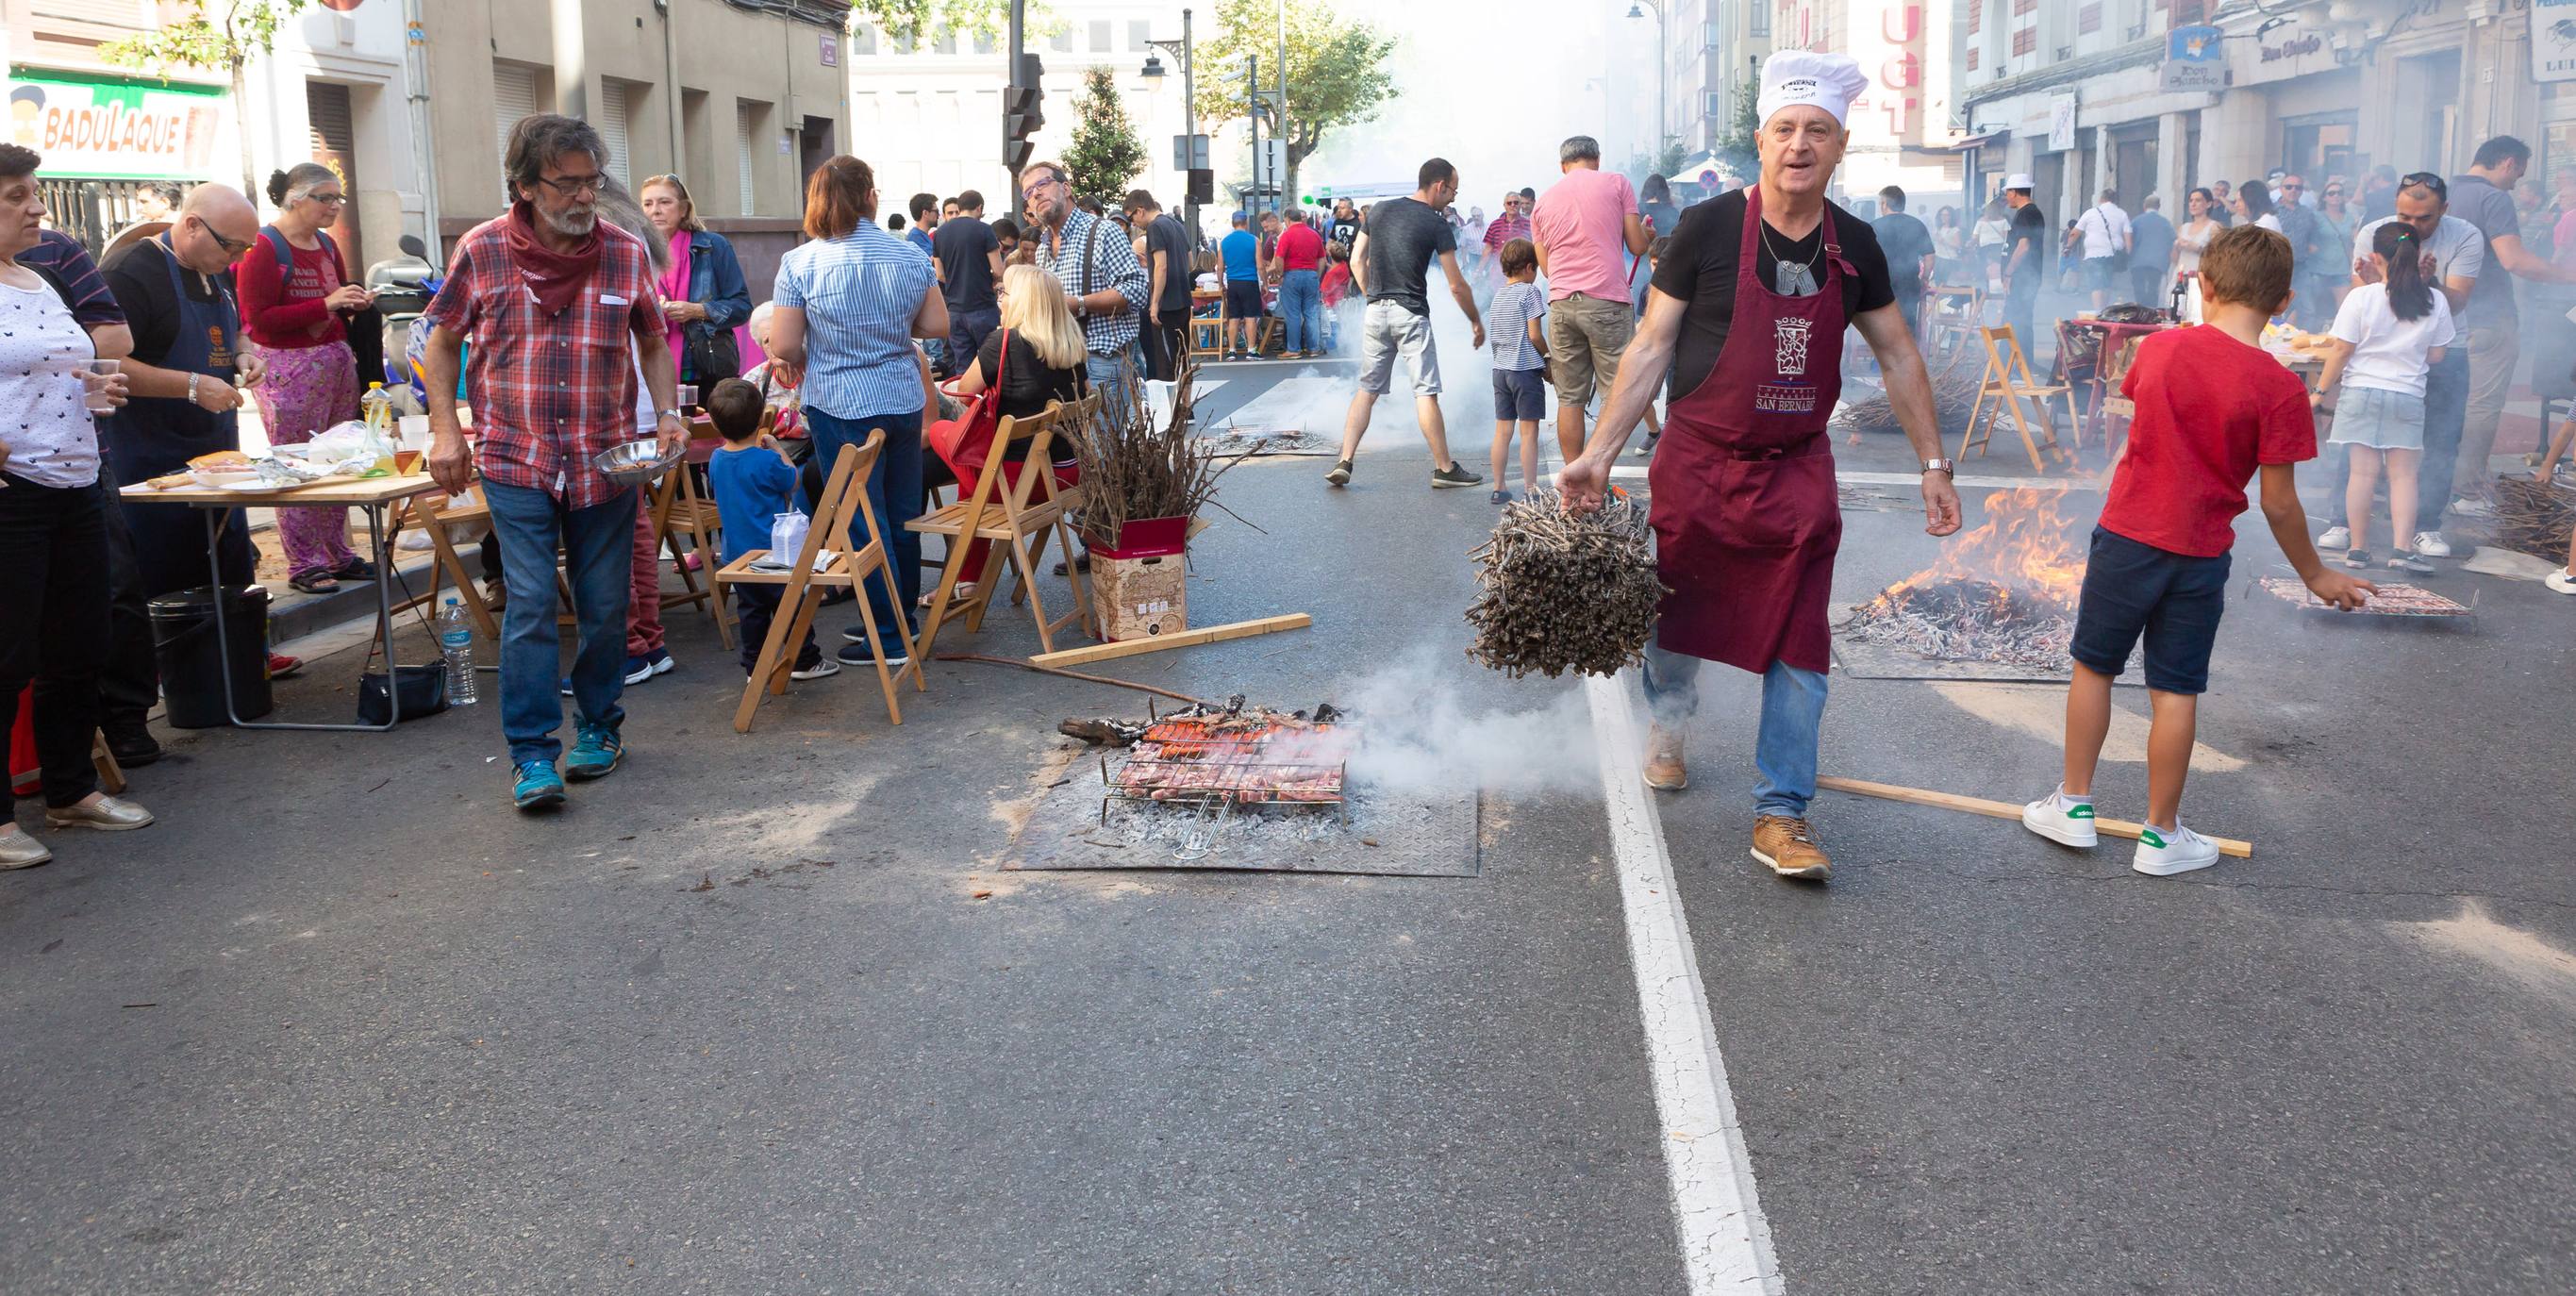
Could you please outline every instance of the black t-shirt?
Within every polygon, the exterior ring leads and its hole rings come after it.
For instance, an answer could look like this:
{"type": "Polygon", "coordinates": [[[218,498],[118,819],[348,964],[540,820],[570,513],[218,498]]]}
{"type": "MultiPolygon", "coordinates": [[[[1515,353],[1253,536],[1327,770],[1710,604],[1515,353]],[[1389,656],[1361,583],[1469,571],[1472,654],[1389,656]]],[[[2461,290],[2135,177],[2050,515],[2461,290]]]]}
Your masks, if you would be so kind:
{"type": "MultiPolygon", "coordinates": [[[[1654,272],[1654,288],[1686,304],[1671,374],[1671,395],[1676,400],[1688,395],[1713,369],[1727,341],[1734,307],[1739,253],[1747,207],[1745,191],[1736,190],[1683,211],[1666,254],[1654,272]]],[[[1857,273],[1846,273],[1840,289],[1847,317],[1886,306],[1895,300],[1886,257],[1868,223],[1829,202],[1845,258],[1857,273]]],[[[1768,239],[1757,237],[1756,275],[1776,285],[1780,256],[1800,265],[1816,259],[1815,279],[1820,285],[1827,274],[1821,257],[1823,222],[1803,239],[1790,240],[1771,230],[1768,239]]]]}
{"type": "MultiPolygon", "coordinates": [[[[147,365],[162,366],[178,336],[180,304],[172,289],[169,255],[155,238],[141,238],[109,256],[101,272],[126,317],[134,339],[133,358],[147,365]]],[[[179,277],[191,301],[213,305],[233,285],[230,270],[211,281],[182,267],[179,277]]]]}
{"type": "Polygon", "coordinates": [[[988,257],[1000,247],[989,225],[979,219],[962,216],[941,223],[933,236],[933,253],[943,273],[943,294],[951,311],[986,310],[996,306],[993,280],[988,257]]]}
{"type": "MultiPolygon", "coordinates": [[[[1163,292],[1160,306],[1166,311],[1186,311],[1191,307],[1193,276],[1190,271],[1189,241],[1186,227],[1169,213],[1163,213],[1148,225],[1146,234],[1149,254],[1165,259],[1163,292]]],[[[1153,266],[1148,263],[1147,270],[1150,287],[1153,266]]],[[[1167,316],[1166,323],[1177,325],[1167,316]]]]}
{"type": "Polygon", "coordinates": [[[2030,250],[2022,259],[2022,273],[2044,275],[2047,267],[2049,244],[2047,220],[2034,201],[2024,205],[2012,213],[2004,255],[2005,264],[2011,264],[2016,244],[2028,242],[2030,250]]]}
{"type": "Polygon", "coordinates": [[[1650,236],[1669,236],[1675,232],[1682,209],[1667,200],[1640,202],[1639,215],[1650,225],[1650,236]]]}
{"type": "Polygon", "coordinates": [[[1934,254],[1934,244],[1929,230],[1920,219],[1903,212],[1891,212],[1870,223],[1889,266],[1892,282],[1909,295],[1920,293],[1923,285],[1920,273],[1921,259],[1934,254]]]}
{"type": "Polygon", "coordinates": [[[1440,253],[1455,253],[1457,245],[1455,229],[1442,213],[1411,197],[1400,197],[1375,203],[1366,222],[1367,243],[1364,279],[1368,302],[1394,301],[1417,315],[1428,315],[1426,285],[1429,268],[1440,253]]]}
{"type": "Polygon", "coordinates": [[[1087,372],[1082,365],[1061,369],[1046,368],[1026,338],[1009,334],[1010,355],[1006,366],[1001,359],[1006,332],[998,329],[986,338],[977,358],[985,381],[990,385],[999,373],[999,413],[1004,417],[1022,418],[1041,413],[1051,400],[1074,401],[1082,396],[1087,372]]]}

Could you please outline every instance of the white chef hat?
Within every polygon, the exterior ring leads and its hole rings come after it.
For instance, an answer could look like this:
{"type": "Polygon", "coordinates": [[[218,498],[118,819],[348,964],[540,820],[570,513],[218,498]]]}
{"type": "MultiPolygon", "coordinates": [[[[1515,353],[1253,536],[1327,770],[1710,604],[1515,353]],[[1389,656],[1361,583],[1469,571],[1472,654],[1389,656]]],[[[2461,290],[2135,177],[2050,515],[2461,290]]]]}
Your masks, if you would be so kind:
{"type": "Polygon", "coordinates": [[[1764,64],[1757,106],[1758,119],[1766,124],[1779,109],[1807,103],[1822,108],[1840,122],[1847,122],[1850,103],[1869,88],[1869,81],[1855,60],[1847,55],[1803,50],[1785,50],[1771,54],[1764,64]]]}

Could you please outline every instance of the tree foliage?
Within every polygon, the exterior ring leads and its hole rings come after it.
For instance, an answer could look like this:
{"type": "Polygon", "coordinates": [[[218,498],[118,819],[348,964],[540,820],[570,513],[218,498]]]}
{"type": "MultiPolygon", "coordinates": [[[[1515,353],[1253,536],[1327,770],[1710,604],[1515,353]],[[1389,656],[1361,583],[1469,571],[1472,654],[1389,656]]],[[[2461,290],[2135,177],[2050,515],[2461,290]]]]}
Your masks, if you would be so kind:
{"type": "MultiPolygon", "coordinates": [[[[100,58],[113,65],[137,67],[165,75],[181,69],[222,70],[229,75],[235,112],[242,112],[246,101],[244,69],[251,58],[271,52],[277,32],[286,20],[307,7],[311,0],[181,0],[185,14],[157,29],[99,45],[100,58]]],[[[256,202],[259,191],[251,147],[252,132],[244,122],[241,129],[244,192],[256,202]]]]}
{"type": "MultiPolygon", "coordinates": [[[[919,41],[926,35],[943,29],[968,34],[999,35],[1008,29],[1009,0],[856,0],[851,7],[852,20],[872,23],[892,39],[919,41]]],[[[1025,33],[1032,38],[1053,31],[1059,22],[1043,5],[1034,2],[1026,4],[1023,15],[1025,33]]]]}
{"type": "Polygon", "coordinates": [[[1076,102],[1078,118],[1064,161],[1071,173],[1075,194],[1096,199],[1113,211],[1123,199],[1132,180],[1144,171],[1147,159],[1146,147],[1128,116],[1112,72],[1108,67],[1094,66],[1084,73],[1084,90],[1076,102]]]}
{"type": "MultiPolygon", "coordinates": [[[[1389,69],[1399,40],[1370,24],[1338,13],[1330,4],[1299,4],[1287,8],[1287,188],[1292,202],[1301,163],[1334,131],[1371,120],[1399,90],[1389,69]]],[[[1219,125],[1246,117],[1250,109],[1243,84],[1224,80],[1240,70],[1247,55],[1259,59],[1261,88],[1273,91],[1279,86],[1279,12],[1276,0],[1220,0],[1217,10],[1218,35],[1197,45],[1197,112],[1204,125],[1219,125]]],[[[1265,138],[1278,129],[1276,118],[1264,117],[1265,138]]]]}

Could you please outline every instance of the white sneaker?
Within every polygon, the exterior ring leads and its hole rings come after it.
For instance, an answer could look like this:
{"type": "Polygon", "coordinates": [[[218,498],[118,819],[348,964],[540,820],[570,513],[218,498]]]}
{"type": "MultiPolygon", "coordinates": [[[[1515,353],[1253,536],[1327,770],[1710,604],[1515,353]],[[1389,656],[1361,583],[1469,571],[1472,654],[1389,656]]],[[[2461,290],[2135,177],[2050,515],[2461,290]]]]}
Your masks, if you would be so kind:
{"type": "Polygon", "coordinates": [[[2544,579],[2544,586],[2557,593],[2567,595],[2576,595],[2576,572],[2562,569],[2548,574],[2544,579]]]}
{"type": "Polygon", "coordinates": [[[2413,539],[2412,549],[2417,555],[2429,557],[2453,557],[2453,550],[2439,531],[2429,530],[2417,533],[2413,539]]]}
{"type": "Polygon", "coordinates": [[[819,659],[815,665],[807,668],[792,670],[789,675],[792,680],[803,681],[830,677],[840,672],[842,666],[832,657],[827,656],[819,659]]]}
{"type": "Polygon", "coordinates": [[[2218,861],[2220,853],[2216,844],[2178,824],[2170,835],[2150,826],[2142,830],[2132,866],[2134,871],[2151,876],[2168,876],[2210,867],[2218,861]]]}
{"type": "Polygon", "coordinates": [[[2319,550],[2346,549],[2351,547],[2352,532],[2347,525],[2332,526],[2317,538],[2316,546],[2319,550]]]}
{"type": "Polygon", "coordinates": [[[2496,516],[2495,506],[2490,502],[2482,498],[2461,498],[2453,500],[2448,511],[2459,516],[2472,518],[2489,519],[2496,516]]]}
{"type": "Polygon", "coordinates": [[[2024,826],[2036,834],[2063,845],[2078,848],[2091,848],[2098,844],[2094,806],[2089,798],[2073,798],[2063,794],[2062,786],[2047,796],[2026,804],[2022,816],[2024,826]]]}

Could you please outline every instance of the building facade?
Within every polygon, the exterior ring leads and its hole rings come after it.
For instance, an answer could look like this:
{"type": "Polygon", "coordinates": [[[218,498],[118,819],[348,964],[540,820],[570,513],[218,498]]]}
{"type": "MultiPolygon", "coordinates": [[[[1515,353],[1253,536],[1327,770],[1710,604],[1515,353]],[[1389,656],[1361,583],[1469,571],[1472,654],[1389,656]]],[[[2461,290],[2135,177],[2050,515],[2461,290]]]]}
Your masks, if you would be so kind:
{"type": "Polygon", "coordinates": [[[1964,0],[1975,8],[1966,51],[1971,131],[1991,142],[1980,151],[1976,191],[1989,194],[2004,172],[2030,171],[2051,218],[2078,209],[2102,188],[2115,188],[2132,211],[2152,192],[2169,212],[2179,211],[2189,190],[2222,179],[2238,185],[2280,166],[2309,176],[2360,176],[2374,166],[2455,173],[2484,138],[2513,133],[2535,146],[2535,176],[2576,165],[2576,84],[2547,76],[2576,77],[2576,26],[2563,42],[2548,29],[2576,7],[2519,0],[2341,0],[2333,5],[2265,8],[2244,0],[2105,0],[2068,7],[2019,0],[1964,0]],[[2215,27],[2219,48],[2209,89],[2168,89],[2165,73],[2174,28],[2215,27]],[[2548,65],[2561,48],[2570,51],[2560,69],[2548,65]]]}
{"type": "Polygon", "coordinates": [[[1695,157],[1714,151],[1729,132],[1744,99],[1758,88],[1760,62],[1770,52],[1772,24],[1777,0],[1750,0],[1743,4],[1723,0],[1666,0],[1665,26],[1667,95],[1662,109],[1664,137],[1679,144],[1686,156],[1695,157]]]}
{"type": "MultiPolygon", "coordinates": [[[[902,40],[861,20],[853,26],[848,72],[853,125],[890,208],[917,191],[948,197],[969,188],[985,195],[990,217],[1008,208],[1012,179],[1001,163],[1003,90],[1009,81],[1004,37],[940,29],[916,41],[902,40]]],[[[1167,74],[1150,86],[1141,76],[1155,40],[1178,40],[1182,34],[1178,6],[1094,0],[1066,0],[1051,7],[1053,27],[1027,31],[1023,46],[1041,60],[1044,124],[1033,138],[1034,158],[1061,158],[1072,140],[1085,73],[1092,67],[1105,67],[1116,80],[1130,121],[1145,145],[1146,170],[1129,185],[1153,191],[1167,209],[1179,210],[1187,179],[1174,165],[1174,139],[1187,125],[1180,61],[1167,54],[1160,59],[1167,74]]],[[[1221,72],[1204,57],[1195,72],[1203,85],[1221,72]]],[[[1194,34],[1203,41],[1214,36],[1212,8],[1194,34]]]]}

